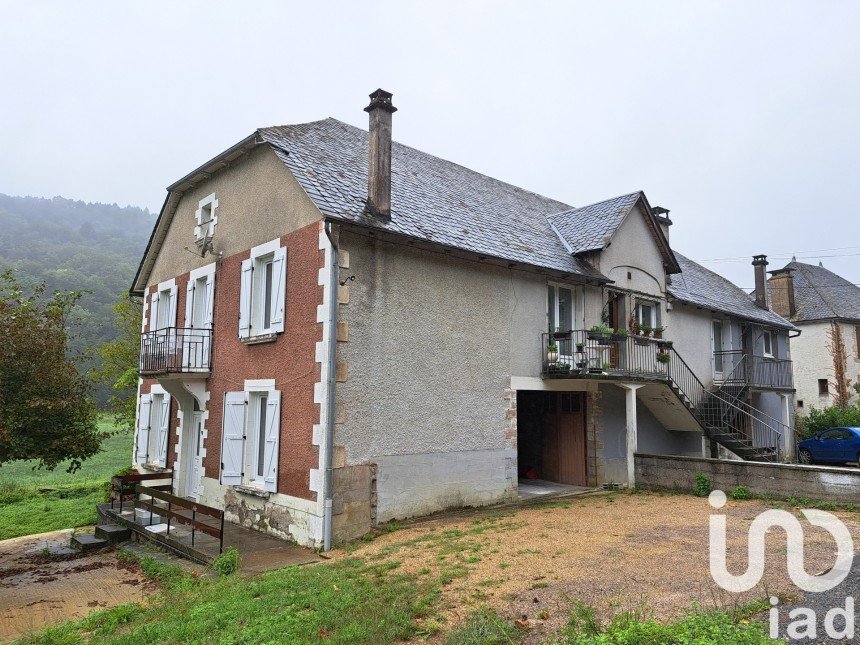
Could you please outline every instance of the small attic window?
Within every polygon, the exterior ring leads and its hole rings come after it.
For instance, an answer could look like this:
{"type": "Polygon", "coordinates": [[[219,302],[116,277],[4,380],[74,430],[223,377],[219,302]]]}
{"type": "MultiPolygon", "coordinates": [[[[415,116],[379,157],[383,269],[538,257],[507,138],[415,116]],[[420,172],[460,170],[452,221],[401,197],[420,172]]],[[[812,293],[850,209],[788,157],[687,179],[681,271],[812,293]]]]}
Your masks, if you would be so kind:
{"type": "Polygon", "coordinates": [[[198,204],[198,208],[195,214],[196,224],[194,231],[196,243],[201,246],[213,237],[217,221],[217,216],[216,211],[218,204],[215,193],[214,193],[201,200],[198,204]]]}

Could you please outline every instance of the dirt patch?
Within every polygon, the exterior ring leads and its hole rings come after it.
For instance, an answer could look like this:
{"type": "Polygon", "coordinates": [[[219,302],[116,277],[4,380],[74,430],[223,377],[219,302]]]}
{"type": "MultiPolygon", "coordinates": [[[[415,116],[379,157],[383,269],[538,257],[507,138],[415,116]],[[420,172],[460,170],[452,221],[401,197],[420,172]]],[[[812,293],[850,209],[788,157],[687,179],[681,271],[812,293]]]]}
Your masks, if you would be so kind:
{"type": "Polygon", "coordinates": [[[72,531],[60,531],[52,533],[0,541],[0,642],[10,641],[22,635],[65,620],[84,617],[93,610],[143,599],[147,591],[147,582],[136,564],[119,560],[115,551],[98,552],[93,554],[65,553],[61,548],[68,543],[72,531]]]}
{"type": "MultiPolygon", "coordinates": [[[[354,554],[373,560],[400,562],[400,569],[416,574],[442,576],[442,616],[454,625],[482,604],[494,608],[511,619],[529,620],[537,637],[566,625],[573,604],[580,601],[596,607],[600,615],[646,606],[659,619],[668,620],[689,609],[694,601],[704,606],[732,607],[747,601],[775,595],[796,599],[799,593],[785,573],[785,533],[774,529],[766,538],[767,565],[765,579],[750,592],[740,595],[724,593],[711,579],[709,564],[709,515],[712,510],[707,500],[690,496],[653,493],[619,494],[578,498],[503,513],[477,512],[470,517],[442,518],[403,529],[360,546],[354,554]]],[[[771,506],[759,501],[730,501],[722,511],[728,516],[728,567],[735,574],[746,570],[747,532],[755,515],[771,506]]],[[[800,519],[806,530],[806,571],[820,573],[834,563],[834,546],[830,535],[800,519]]],[[[857,513],[838,513],[856,538],[860,537],[860,524],[857,513]]]]}

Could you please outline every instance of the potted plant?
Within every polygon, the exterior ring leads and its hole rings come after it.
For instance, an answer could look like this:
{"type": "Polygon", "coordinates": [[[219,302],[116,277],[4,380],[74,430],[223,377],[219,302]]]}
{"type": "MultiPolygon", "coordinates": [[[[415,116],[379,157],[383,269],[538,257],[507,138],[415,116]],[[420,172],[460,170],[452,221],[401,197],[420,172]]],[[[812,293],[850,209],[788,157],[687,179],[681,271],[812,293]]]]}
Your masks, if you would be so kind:
{"type": "Polygon", "coordinates": [[[608,361],[603,363],[603,372],[607,372],[612,368],[612,364],[608,361]]]}
{"type": "Polygon", "coordinates": [[[623,342],[628,336],[628,331],[625,329],[613,329],[611,336],[611,340],[618,342],[623,342]]]}
{"type": "Polygon", "coordinates": [[[669,363],[671,359],[671,354],[659,350],[656,354],[656,361],[662,364],[665,365],[669,363]]]}
{"type": "Polygon", "coordinates": [[[655,339],[662,339],[663,333],[665,331],[666,327],[662,326],[658,326],[653,328],[652,332],[655,339]]]}
{"type": "Polygon", "coordinates": [[[587,335],[589,340],[597,340],[599,344],[605,345],[608,344],[610,335],[612,334],[614,330],[606,324],[601,323],[601,324],[593,326],[589,331],[587,335]]]}
{"type": "Polygon", "coordinates": [[[586,368],[588,364],[588,361],[584,359],[580,360],[579,359],[576,363],[577,368],[582,369],[586,368]]]}
{"type": "Polygon", "coordinates": [[[647,337],[645,338],[650,337],[653,328],[649,325],[640,325],[639,329],[642,336],[647,337]]]}
{"type": "Polygon", "coordinates": [[[584,350],[584,343],[582,342],[577,342],[576,345],[576,351],[579,352],[583,352],[584,350]]]}
{"type": "Polygon", "coordinates": [[[550,343],[547,348],[547,362],[552,363],[556,362],[558,359],[558,345],[555,343],[550,343]]]}
{"type": "Polygon", "coordinates": [[[570,364],[562,361],[563,362],[557,362],[550,366],[550,371],[559,374],[565,374],[569,373],[570,369],[570,364]]]}

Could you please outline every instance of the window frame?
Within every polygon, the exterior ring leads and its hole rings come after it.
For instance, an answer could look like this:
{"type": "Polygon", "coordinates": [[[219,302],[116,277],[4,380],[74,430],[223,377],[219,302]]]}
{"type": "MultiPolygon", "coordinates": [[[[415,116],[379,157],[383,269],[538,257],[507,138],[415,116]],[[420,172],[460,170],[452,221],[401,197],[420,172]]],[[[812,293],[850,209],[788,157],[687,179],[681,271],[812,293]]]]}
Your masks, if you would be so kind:
{"type": "Polygon", "coordinates": [[[764,357],[773,359],[776,355],[775,348],[775,338],[773,332],[766,330],[762,330],[762,352],[764,357]]]}
{"type": "Polygon", "coordinates": [[[214,192],[199,201],[195,214],[196,225],[194,229],[195,241],[200,244],[213,237],[217,223],[217,210],[219,202],[214,192]],[[208,212],[210,216],[208,220],[204,221],[203,216],[204,212],[208,212]],[[204,230],[204,224],[206,225],[204,230]]]}
{"type": "Polygon", "coordinates": [[[240,280],[239,319],[239,338],[248,343],[265,342],[276,339],[277,334],[284,333],[286,326],[286,313],[288,248],[281,244],[280,237],[252,248],[248,259],[242,261],[240,280]],[[267,277],[271,272],[271,280],[267,282],[267,277]]]}
{"type": "Polygon", "coordinates": [[[644,298],[637,298],[635,300],[634,313],[634,317],[637,323],[640,327],[647,326],[653,329],[659,326],[659,315],[658,317],[659,302],[644,298]],[[651,311],[650,321],[646,322],[642,321],[642,309],[643,305],[649,307],[651,311]]]}
{"type": "Polygon", "coordinates": [[[572,331],[577,329],[580,322],[583,309],[581,302],[581,294],[578,286],[552,281],[547,281],[546,314],[547,328],[551,333],[572,331]],[[570,320],[570,329],[562,329],[559,327],[560,299],[559,294],[561,289],[567,289],[570,293],[570,303],[571,307],[570,320]],[[551,312],[550,294],[551,290],[553,292],[552,303],[552,310],[551,312]],[[554,319],[556,325],[554,330],[552,323],[554,319]]]}
{"type": "Polygon", "coordinates": [[[829,383],[829,379],[818,379],[818,393],[820,397],[826,396],[830,396],[829,383]]]}

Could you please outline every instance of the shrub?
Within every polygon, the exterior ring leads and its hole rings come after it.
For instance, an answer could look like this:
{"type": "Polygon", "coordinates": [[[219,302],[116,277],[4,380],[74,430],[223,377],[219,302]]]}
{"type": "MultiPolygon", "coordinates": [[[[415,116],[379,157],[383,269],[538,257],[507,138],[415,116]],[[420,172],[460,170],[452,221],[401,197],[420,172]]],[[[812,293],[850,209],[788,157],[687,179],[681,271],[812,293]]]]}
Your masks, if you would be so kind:
{"type": "Polygon", "coordinates": [[[743,485],[738,485],[731,491],[730,495],[732,499],[739,500],[745,500],[751,498],[751,494],[749,490],[743,485]]]}
{"type": "Polygon", "coordinates": [[[711,480],[706,474],[699,472],[695,473],[695,480],[694,495],[701,497],[705,497],[709,495],[712,489],[711,480]]]}
{"type": "Polygon", "coordinates": [[[240,555],[238,551],[235,547],[230,547],[219,555],[212,564],[212,568],[220,575],[225,576],[230,575],[238,571],[240,563],[240,555]]]}
{"type": "Polygon", "coordinates": [[[795,420],[795,433],[798,440],[805,439],[831,427],[844,426],[860,427],[860,404],[842,408],[834,406],[819,409],[813,406],[810,407],[808,416],[796,415],[795,420]]]}

